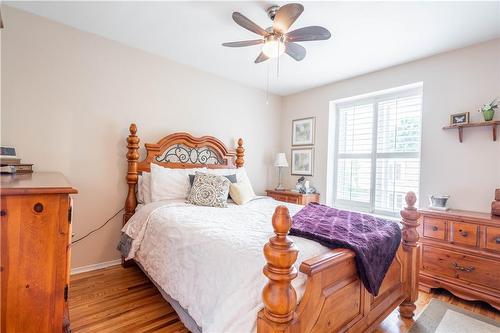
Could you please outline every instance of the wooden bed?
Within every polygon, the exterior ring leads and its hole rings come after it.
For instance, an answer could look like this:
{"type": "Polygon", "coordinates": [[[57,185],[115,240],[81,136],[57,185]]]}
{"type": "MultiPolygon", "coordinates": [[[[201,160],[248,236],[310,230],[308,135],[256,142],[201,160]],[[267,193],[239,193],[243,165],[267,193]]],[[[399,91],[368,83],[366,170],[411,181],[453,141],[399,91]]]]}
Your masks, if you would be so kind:
{"type": "MultiPolygon", "coordinates": [[[[300,271],[307,275],[306,291],[299,305],[291,282],[298,275],[294,266],[298,252],[293,243],[287,235],[292,223],[286,206],[277,207],[272,219],[275,234],[263,248],[267,264],[262,270],[269,280],[262,293],[264,309],[260,311],[257,320],[257,333],[278,332],[366,332],[371,330],[399,306],[399,314],[405,318],[412,318],[416,307],[414,303],[418,295],[419,257],[419,236],[416,229],[418,225],[419,214],[415,208],[416,196],[410,191],[405,198],[407,206],[401,211],[403,229],[401,245],[392,264],[387,273],[377,297],[372,296],[364,287],[357,273],[354,253],[346,249],[334,249],[327,253],[304,261],[300,266],[300,271]]],[[[124,225],[134,213],[137,205],[136,190],[139,174],[150,171],[151,162],[168,168],[238,168],[244,166],[244,151],[242,138],[238,140],[238,147],[234,150],[230,150],[219,140],[210,136],[196,138],[187,133],[174,133],[163,138],[155,144],[145,144],[146,158],[139,162],[139,141],[136,124],[131,124],[127,144],[128,151],[127,155],[128,167],[127,175],[128,191],[125,203],[124,225]]],[[[122,261],[123,265],[127,267],[128,262],[122,261]]]]}

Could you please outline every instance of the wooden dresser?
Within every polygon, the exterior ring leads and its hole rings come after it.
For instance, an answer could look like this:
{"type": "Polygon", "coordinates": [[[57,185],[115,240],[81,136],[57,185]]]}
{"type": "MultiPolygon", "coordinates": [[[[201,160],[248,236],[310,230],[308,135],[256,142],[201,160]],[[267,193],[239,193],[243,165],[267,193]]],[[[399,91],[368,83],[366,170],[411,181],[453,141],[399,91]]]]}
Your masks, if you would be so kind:
{"type": "Polygon", "coordinates": [[[319,202],[319,194],[315,193],[316,194],[301,194],[301,193],[288,190],[279,191],[277,190],[266,190],[267,196],[274,198],[275,200],[292,203],[301,205],[305,205],[311,202],[319,202]]]}
{"type": "Polygon", "coordinates": [[[31,173],[33,174],[1,175],[1,217],[0,221],[1,241],[1,314],[0,331],[12,333],[44,333],[69,332],[69,319],[67,315],[67,298],[69,278],[71,227],[71,201],[69,195],[77,192],[60,173],[31,173]]]}
{"type": "Polygon", "coordinates": [[[422,215],[419,228],[422,261],[420,275],[420,288],[427,292],[431,288],[445,288],[459,297],[469,300],[482,300],[500,310],[500,217],[484,213],[453,210],[442,212],[424,209],[419,211],[422,215]]]}

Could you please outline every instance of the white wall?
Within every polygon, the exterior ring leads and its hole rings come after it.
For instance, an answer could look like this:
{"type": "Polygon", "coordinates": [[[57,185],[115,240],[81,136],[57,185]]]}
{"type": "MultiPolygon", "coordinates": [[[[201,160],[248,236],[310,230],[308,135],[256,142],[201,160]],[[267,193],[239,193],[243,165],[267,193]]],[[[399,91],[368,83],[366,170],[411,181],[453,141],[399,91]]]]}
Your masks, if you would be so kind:
{"type": "MultiPolygon", "coordinates": [[[[445,131],[441,128],[449,123],[449,114],[461,112],[470,112],[471,121],[480,121],[482,116],[476,111],[481,105],[489,102],[500,94],[500,39],[446,53],[331,84],[286,97],[282,119],[281,147],[290,159],[292,119],[316,116],[315,172],[313,177],[309,177],[312,184],[318,188],[325,200],[327,189],[327,172],[329,108],[330,101],[423,81],[423,103],[421,167],[420,207],[427,207],[427,197],[432,194],[445,193],[451,195],[449,203],[454,208],[489,212],[495,189],[500,187],[500,140],[492,141],[491,128],[473,128],[464,130],[464,142],[459,144],[457,131],[445,131]]],[[[297,176],[290,176],[288,171],[286,182],[290,187],[296,182],[297,176]]],[[[500,119],[500,111],[496,112],[495,119],[500,119]]]]}
{"type": "MultiPolygon", "coordinates": [[[[6,27],[2,32],[1,67],[1,145],[13,145],[24,162],[35,163],[35,171],[61,171],[80,192],[74,196],[74,232],[77,238],[101,224],[123,206],[126,193],[126,141],[129,124],[136,121],[141,142],[155,142],[163,136],[178,131],[187,131],[196,136],[211,135],[218,137],[230,147],[238,136],[244,138],[246,151],[245,164],[256,191],[262,193],[268,183],[275,183],[275,170],[271,165],[273,157],[279,146],[279,126],[281,97],[271,96],[267,106],[265,92],[238,84],[97,36],[68,27],[3,5],[2,14],[6,27]]],[[[121,216],[89,238],[73,246],[72,267],[78,267],[120,258],[115,248],[119,238],[121,223],[121,216]]]]}

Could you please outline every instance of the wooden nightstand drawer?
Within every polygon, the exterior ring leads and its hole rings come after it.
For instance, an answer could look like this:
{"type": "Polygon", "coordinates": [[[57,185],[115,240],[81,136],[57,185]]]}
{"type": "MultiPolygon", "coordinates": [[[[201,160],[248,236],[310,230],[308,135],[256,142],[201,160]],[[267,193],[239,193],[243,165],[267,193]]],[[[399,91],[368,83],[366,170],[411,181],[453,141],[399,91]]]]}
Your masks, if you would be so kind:
{"type": "Polygon", "coordinates": [[[478,226],[474,224],[457,222],[453,222],[452,227],[452,239],[451,239],[454,243],[464,245],[476,247],[478,243],[478,226]]]}
{"type": "Polygon", "coordinates": [[[290,203],[302,205],[306,205],[311,202],[319,202],[319,194],[315,193],[316,194],[302,194],[298,192],[295,192],[288,190],[279,191],[275,190],[266,190],[267,196],[271,197],[276,200],[290,203]]]}
{"type": "Polygon", "coordinates": [[[423,236],[426,237],[442,240],[446,240],[446,231],[447,221],[445,220],[434,218],[428,217],[424,217],[423,220],[423,236]]]}
{"type": "Polygon", "coordinates": [[[276,200],[279,201],[287,202],[285,201],[287,201],[287,197],[286,196],[278,195],[272,195],[271,197],[276,200]]]}
{"type": "Polygon", "coordinates": [[[498,227],[486,227],[486,246],[485,246],[487,249],[500,252],[500,228],[498,227]]]}

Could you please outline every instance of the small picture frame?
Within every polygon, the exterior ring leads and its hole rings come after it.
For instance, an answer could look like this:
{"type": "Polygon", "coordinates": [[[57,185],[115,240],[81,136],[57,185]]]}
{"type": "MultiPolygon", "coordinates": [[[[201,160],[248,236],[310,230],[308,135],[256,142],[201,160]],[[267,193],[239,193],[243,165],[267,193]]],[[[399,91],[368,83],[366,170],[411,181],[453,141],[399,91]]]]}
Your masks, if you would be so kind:
{"type": "Polygon", "coordinates": [[[450,115],[450,125],[455,126],[466,124],[470,123],[469,122],[469,112],[465,112],[463,113],[459,113],[450,115]]]}
{"type": "Polygon", "coordinates": [[[292,121],[292,146],[297,146],[312,145],[314,144],[315,126],[315,117],[310,117],[308,118],[296,119],[292,121]]]}
{"type": "Polygon", "coordinates": [[[291,175],[308,176],[313,176],[314,164],[314,148],[302,148],[298,149],[291,149],[291,175]]]}

